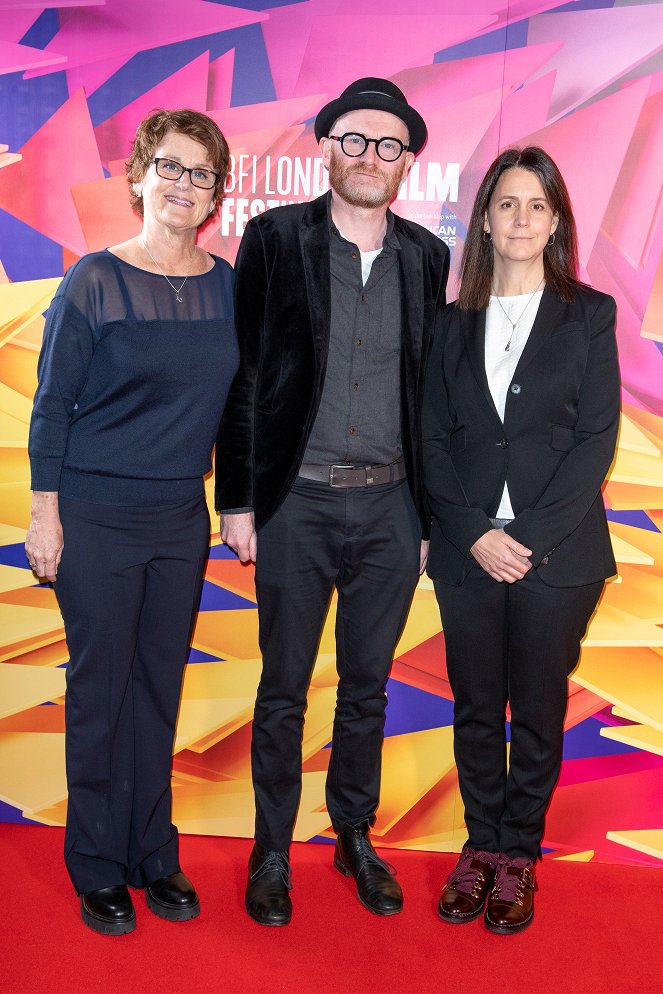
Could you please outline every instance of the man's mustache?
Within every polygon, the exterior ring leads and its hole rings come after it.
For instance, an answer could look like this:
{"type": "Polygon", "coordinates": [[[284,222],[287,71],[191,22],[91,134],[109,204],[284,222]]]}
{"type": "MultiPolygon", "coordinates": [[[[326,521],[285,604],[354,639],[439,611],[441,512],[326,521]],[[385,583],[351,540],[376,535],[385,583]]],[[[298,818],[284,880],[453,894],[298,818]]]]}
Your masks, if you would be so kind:
{"type": "Polygon", "coordinates": [[[385,174],[378,168],[359,165],[357,166],[350,166],[347,171],[350,174],[357,172],[359,172],[365,175],[371,175],[379,177],[383,179],[385,174]]]}

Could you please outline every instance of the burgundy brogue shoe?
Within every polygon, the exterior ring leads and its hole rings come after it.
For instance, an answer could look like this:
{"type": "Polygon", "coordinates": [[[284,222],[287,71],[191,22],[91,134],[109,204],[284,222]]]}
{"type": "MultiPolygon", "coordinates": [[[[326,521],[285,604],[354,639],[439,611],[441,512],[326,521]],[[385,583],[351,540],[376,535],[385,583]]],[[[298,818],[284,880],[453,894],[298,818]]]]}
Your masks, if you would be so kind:
{"type": "Polygon", "coordinates": [[[445,921],[453,924],[469,922],[480,916],[482,912],[494,880],[496,867],[496,855],[483,850],[477,850],[466,846],[461,853],[456,866],[449,876],[442,893],[438,906],[438,916],[445,921]]]}
{"type": "Polygon", "coordinates": [[[530,925],[534,916],[534,893],[537,888],[534,865],[533,861],[527,857],[510,858],[498,866],[493,887],[489,896],[484,921],[487,929],[497,934],[512,934],[522,931],[530,925]]]}

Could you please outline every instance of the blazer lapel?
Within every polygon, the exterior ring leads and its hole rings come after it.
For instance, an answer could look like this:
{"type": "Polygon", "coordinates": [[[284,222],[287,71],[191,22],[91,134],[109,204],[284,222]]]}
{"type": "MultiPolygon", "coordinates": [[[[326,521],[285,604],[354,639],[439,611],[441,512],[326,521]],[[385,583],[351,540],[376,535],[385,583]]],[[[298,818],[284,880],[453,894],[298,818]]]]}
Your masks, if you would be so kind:
{"type": "Polygon", "coordinates": [[[492,416],[502,425],[490,391],[485,368],[485,331],[486,311],[466,311],[460,310],[459,314],[466,350],[471,368],[485,402],[492,416]]]}
{"type": "Polygon", "coordinates": [[[400,245],[399,256],[401,294],[401,317],[402,321],[401,334],[405,367],[406,382],[414,386],[417,382],[419,374],[419,358],[422,353],[422,342],[424,319],[424,285],[422,255],[422,250],[398,229],[397,233],[400,245]]]}
{"type": "Polygon", "coordinates": [[[538,310],[529,336],[515,371],[513,379],[517,378],[531,361],[544,344],[549,340],[552,329],[560,323],[566,304],[546,286],[543,292],[538,310]]]}
{"type": "Polygon", "coordinates": [[[327,210],[327,199],[326,195],[309,204],[303,216],[299,231],[300,248],[305,276],[306,292],[309,314],[309,321],[317,359],[326,358],[329,343],[331,306],[329,225],[327,210]]]}

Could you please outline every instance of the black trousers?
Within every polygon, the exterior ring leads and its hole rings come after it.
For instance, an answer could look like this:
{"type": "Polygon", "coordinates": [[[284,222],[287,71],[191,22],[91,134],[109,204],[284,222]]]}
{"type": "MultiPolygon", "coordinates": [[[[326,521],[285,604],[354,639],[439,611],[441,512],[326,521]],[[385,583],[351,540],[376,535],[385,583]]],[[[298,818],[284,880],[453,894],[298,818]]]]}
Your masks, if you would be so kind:
{"type": "Polygon", "coordinates": [[[333,489],[324,484],[299,479],[273,518],[259,531],[256,570],[260,642],[264,662],[253,719],[252,766],[256,804],[256,840],[267,849],[286,849],[290,844],[301,791],[302,736],[307,690],[333,587],[338,591],[336,630],[338,685],[331,756],[326,785],[327,806],[335,831],[367,819],[372,823],[378,803],[386,700],[385,688],[396,644],[405,622],[418,575],[421,528],[406,481],[370,488],[333,489]]]}
{"type": "Polygon", "coordinates": [[[209,546],[209,517],[203,496],[175,505],[157,508],[119,507],[59,499],[65,545],[56,585],[70,654],[66,698],[66,762],[69,797],[65,843],[66,866],[78,894],[125,882],[139,887],[179,870],[177,829],[171,823],[171,770],[173,741],[184,669],[193,621],[200,596],[203,569],[209,546]]]}
{"type": "Polygon", "coordinates": [[[454,696],[454,746],[470,847],[534,859],[539,855],[546,810],[560,771],[563,742],[563,724],[567,705],[568,677],[578,661],[581,640],[601,594],[603,582],[568,588],[548,587],[533,569],[515,584],[500,583],[476,566],[460,587],[434,582],[445,635],[449,679],[454,696]],[[511,709],[511,737],[509,762],[507,770],[505,718],[507,700],[511,709]]]}

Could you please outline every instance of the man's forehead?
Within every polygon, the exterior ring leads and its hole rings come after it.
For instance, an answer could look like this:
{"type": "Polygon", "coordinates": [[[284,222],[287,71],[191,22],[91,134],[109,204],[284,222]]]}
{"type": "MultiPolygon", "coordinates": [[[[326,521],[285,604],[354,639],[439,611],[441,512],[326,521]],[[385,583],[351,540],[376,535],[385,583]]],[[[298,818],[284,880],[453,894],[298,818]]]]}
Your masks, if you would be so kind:
{"type": "Polygon", "coordinates": [[[361,109],[348,113],[337,119],[330,131],[336,134],[342,134],[350,132],[358,132],[363,134],[367,137],[393,137],[401,139],[407,144],[409,137],[407,126],[400,118],[393,114],[384,111],[368,109],[361,109]]]}

